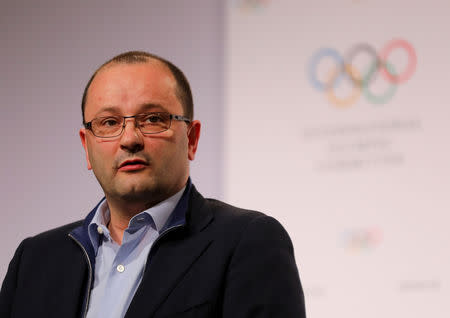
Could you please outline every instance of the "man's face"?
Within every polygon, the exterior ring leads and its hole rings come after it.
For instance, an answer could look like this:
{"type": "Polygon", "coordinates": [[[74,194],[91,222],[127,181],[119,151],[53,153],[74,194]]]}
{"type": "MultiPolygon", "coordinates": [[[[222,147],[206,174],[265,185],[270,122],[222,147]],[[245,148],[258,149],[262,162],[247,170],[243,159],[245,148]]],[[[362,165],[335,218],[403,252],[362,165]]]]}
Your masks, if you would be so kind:
{"type": "MultiPolygon", "coordinates": [[[[99,138],[84,128],[80,130],[80,136],[86,155],[88,169],[92,169],[104,191],[108,200],[135,201],[151,200],[155,203],[165,199],[180,190],[185,184],[189,175],[189,161],[194,159],[200,131],[200,123],[195,121],[189,125],[184,122],[173,120],[170,129],[162,133],[151,135],[143,135],[135,125],[134,118],[127,119],[124,131],[120,136],[112,138],[99,138]]],[[[95,118],[111,115],[129,116],[149,112],[166,112],[178,115],[184,115],[183,108],[175,94],[176,82],[168,68],[157,60],[151,60],[147,63],[139,64],[113,64],[105,67],[98,73],[92,82],[88,92],[85,110],[85,121],[88,122],[95,118]]]]}

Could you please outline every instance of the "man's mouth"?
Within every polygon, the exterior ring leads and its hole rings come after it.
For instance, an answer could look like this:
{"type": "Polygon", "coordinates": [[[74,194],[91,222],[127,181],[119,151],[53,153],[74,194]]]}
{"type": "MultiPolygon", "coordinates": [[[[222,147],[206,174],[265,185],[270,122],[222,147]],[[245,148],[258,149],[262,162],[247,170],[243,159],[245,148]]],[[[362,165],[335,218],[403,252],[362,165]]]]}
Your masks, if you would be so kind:
{"type": "Polygon", "coordinates": [[[130,160],[126,160],[120,164],[118,170],[121,171],[134,171],[144,169],[144,168],[149,165],[144,160],[138,159],[128,159],[130,160]]]}

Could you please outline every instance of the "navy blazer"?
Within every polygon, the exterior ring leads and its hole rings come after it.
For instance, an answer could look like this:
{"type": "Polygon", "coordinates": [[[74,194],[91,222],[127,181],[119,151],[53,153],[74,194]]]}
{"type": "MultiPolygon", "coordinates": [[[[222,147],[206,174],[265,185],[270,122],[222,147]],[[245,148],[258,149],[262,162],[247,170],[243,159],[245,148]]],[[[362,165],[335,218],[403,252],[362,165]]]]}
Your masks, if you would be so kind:
{"type": "MultiPolygon", "coordinates": [[[[262,317],[305,318],[304,298],[294,257],[292,243],[287,233],[275,219],[258,212],[240,209],[212,199],[205,199],[191,186],[185,225],[176,227],[152,245],[142,281],[126,313],[126,318],[162,317],[197,318],[215,317],[238,318],[262,317]]],[[[51,317],[78,318],[84,316],[86,294],[92,278],[86,256],[76,241],[68,237],[69,233],[83,225],[83,220],[26,239],[20,244],[10,264],[0,292],[0,318],[51,317]]]]}

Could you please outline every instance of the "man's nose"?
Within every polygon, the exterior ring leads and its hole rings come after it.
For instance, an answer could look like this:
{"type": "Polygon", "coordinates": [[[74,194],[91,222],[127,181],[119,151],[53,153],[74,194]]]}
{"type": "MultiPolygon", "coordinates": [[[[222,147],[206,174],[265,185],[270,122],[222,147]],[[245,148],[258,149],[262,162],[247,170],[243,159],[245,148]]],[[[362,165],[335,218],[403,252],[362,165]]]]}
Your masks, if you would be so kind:
{"type": "Polygon", "coordinates": [[[140,130],[137,126],[136,122],[134,118],[126,118],[124,125],[123,132],[120,139],[120,145],[123,150],[133,153],[137,152],[143,149],[143,136],[140,130]]]}

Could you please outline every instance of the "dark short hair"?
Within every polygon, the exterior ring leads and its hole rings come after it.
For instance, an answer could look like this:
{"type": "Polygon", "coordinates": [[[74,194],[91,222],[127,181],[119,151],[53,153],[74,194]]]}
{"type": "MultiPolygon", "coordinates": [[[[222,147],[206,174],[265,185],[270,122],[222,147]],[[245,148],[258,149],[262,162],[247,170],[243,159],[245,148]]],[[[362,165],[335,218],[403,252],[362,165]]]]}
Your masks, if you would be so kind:
{"type": "Polygon", "coordinates": [[[89,88],[93,80],[100,70],[111,64],[133,64],[146,63],[153,59],[158,60],[169,68],[176,81],[177,85],[175,93],[177,97],[182,105],[184,113],[183,115],[193,121],[193,99],[191,89],[188,81],[185,75],[179,68],[169,61],[156,55],[142,51],[129,51],[116,56],[101,65],[93,74],[87,84],[84,90],[81,105],[83,124],[85,121],[85,109],[88,91],[89,88]]]}

